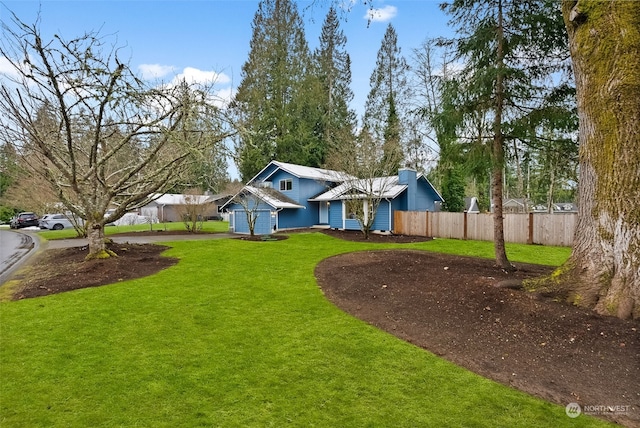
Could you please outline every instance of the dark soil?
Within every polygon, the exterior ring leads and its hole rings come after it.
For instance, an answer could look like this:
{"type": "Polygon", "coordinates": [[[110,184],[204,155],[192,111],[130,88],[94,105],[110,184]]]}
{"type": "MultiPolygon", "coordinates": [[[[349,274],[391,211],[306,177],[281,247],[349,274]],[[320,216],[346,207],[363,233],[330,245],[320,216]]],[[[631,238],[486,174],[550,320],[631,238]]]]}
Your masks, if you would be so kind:
{"type": "Polygon", "coordinates": [[[271,235],[256,235],[252,236],[246,235],[239,236],[233,239],[249,241],[261,241],[265,242],[274,241],[278,241],[288,239],[288,235],[282,234],[275,234],[271,235]]]}
{"type": "Polygon", "coordinates": [[[322,229],[321,231],[326,234],[337,238],[352,241],[378,243],[407,243],[422,242],[431,240],[434,238],[419,236],[398,235],[392,234],[370,233],[367,239],[361,231],[333,230],[335,229],[322,229]]]}
{"type": "Polygon", "coordinates": [[[13,296],[15,300],[47,295],[84,288],[99,286],[142,277],[150,275],[177,263],[177,259],[159,256],[169,247],[149,244],[124,244],[110,243],[107,247],[116,253],[118,257],[85,261],[85,257],[88,253],[87,247],[77,247],[44,251],[20,278],[20,286],[13,296]]]}
{"type": "MultiPolygon", "coordinates": [[[[345,311],[401,338],[481,375],[561,405],[576,402],[584,406],[622,406],[626,412],[605,410],[600,416],[631,427],[640,427],[640,321],[627,321],[606,317],[538,295],[495,285],[511,286],[523,279],[548,274],[552,267],[518,264],[516,273],[508,274],[494,267],[493,261],[407,250],[356,252],[326,259],[316,267],[316,277],[327,298],[345,311]]],[[[87,247],[44,251],[25,275],[14,298],[19,299],[102,285],[149,275],[174,264],[177,260],[159,256],[167,247],[149,244],[109,244],[119,257],[113,259],[84,262],[87,247]]],[[[369,242],[418,242],[429,238],[389,235],[371,235],[369,242]]],[[[325,230],[324,233],[344,239],[363,241],[365,236],[359,232],[325,230]]],[[[285,238],[283,234],[274,234],[273,239],[285,238]]]]}
{"type": "Polygon", "coordinates": [[[325,295],[341,309],[377,327],[483,376],[563,406],[575,402],[583,406],[623,406],[616,409],[601,411],[599,416],[629,426],[640,427],[640,322],[600,316],[593,312],[524,291],[506,288],[524,279],[549,274],[553,268],[536,265],[517,264],[517,272],[508,274],[496,268],[491,260],[406,250],[358,252],[336,256],[323,261],[316,267],[316,277],[325,295]]]}

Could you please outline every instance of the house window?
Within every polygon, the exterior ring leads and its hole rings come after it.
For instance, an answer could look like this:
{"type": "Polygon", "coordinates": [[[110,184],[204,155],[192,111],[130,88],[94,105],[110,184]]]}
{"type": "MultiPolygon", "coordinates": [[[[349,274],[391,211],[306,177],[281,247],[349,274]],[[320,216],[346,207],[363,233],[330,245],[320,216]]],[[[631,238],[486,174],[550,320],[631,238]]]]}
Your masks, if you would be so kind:
{"type": "Polygon", "coordinates": [[[292,190],[292,180],[290,179],[286,179],[284,180],[280,180],[280,191],[283,191],[292,190]]]}

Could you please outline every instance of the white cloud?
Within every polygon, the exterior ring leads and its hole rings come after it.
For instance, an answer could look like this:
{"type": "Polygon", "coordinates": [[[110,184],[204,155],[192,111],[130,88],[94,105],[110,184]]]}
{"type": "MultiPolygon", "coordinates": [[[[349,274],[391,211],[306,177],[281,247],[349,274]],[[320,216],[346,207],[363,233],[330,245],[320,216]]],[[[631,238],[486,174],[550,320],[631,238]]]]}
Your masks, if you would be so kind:
{"type": "Polygon", "coordinates": [[[229,87],[215,91],[210,101],[215,105],[220,108],[226,108],[233,99],[235,95],[236,91],[233,87],[229,87]]]}
{"type": "Polygon", "coordinates": [[[142,78],[147,79],[159,79],[169,74],[174,72],[175,68],[172,66],[156,64],[142,64],[138,66],[138,68],[142,75],[142,78]]]}
{"type": "Polygon", "coordinates": [[[366,19],[370,22],[386,22],[394,18],[397,14],[397,7],[388,5],[381,8],[373,8],[368,10],[364,17],[366,19]]]}
{"type": "Polygon", "coordinates": [[[6,57],[0,57],[0,74],[3,74],[9,77],[13,77],[14,78],[18,76],[18,72],[16,69],[6,57]]]}
{"type": "Polygon", "coordinates": [[[230,77],[223,73],[218,73],[214,71],[205,71],[190,67],[187,67],[183,69],[182,73],[176,75],[171,83],[175,84],[183,80],[184,80],[188,83],[219,84],[225,84],[231,81],[230,77]]]}

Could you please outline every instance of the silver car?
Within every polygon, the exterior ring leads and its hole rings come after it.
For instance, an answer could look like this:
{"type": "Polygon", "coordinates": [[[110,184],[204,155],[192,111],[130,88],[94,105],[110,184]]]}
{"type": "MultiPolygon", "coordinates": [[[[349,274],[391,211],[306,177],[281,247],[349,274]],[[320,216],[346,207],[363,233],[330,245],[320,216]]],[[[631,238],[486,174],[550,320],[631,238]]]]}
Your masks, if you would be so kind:
{"type": "Polygon", "coordinates": [[[67,228],[74,228],[73,224],[68,217],[63,214],[46,214],[41,218],[39,222],[39,226],[41,229],[60,230],[67,228]]]}

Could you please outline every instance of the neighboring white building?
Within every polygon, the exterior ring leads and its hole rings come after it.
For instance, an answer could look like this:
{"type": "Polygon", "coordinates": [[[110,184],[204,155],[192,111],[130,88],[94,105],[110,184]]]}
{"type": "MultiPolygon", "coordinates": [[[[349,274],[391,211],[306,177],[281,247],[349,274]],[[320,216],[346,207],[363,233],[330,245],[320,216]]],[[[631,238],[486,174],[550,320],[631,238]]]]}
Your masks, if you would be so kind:
{"type": "Polygon", "coordinates": [[[153,201],[140,209],[140,215],[162,222],[178,222],[182,221],[186,211],[185,207],[189,205],[203,205],[202,214],[203,220],[214,219],[220,219],[221,215],[218,210],[219,206],[225,203],[230,199],[231,195],[196,195],[174,194],[159,194],[154,196],[153,201]]]}

